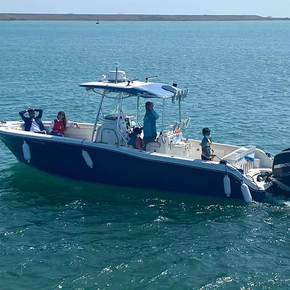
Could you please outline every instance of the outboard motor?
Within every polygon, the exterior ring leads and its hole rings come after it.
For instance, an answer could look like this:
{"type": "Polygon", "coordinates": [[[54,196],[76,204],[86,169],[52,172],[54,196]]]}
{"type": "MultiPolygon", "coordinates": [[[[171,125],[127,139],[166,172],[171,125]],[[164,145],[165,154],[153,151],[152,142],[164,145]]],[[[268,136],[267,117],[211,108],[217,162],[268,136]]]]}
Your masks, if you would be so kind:
{"type": "Polygon", "coordinates": [[[282,186],[284,190],[286,190],[290,191],[290,148],[288,148],[279,153],[274,157],[272,171],[273,176],[272,174],[273,181],[277,183],[281,188],[282,186]]]}

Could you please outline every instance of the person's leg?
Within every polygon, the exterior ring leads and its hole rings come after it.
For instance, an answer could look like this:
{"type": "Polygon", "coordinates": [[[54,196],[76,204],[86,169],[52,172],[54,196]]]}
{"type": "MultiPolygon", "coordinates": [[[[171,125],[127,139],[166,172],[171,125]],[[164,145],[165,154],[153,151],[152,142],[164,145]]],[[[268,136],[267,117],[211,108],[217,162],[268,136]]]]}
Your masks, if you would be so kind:
{"type": "Polygon", "coordinates": [[[211,161],[211,158],[208,158],[202,155],[201,154],[201,159],[204,160],[211,161]]]}

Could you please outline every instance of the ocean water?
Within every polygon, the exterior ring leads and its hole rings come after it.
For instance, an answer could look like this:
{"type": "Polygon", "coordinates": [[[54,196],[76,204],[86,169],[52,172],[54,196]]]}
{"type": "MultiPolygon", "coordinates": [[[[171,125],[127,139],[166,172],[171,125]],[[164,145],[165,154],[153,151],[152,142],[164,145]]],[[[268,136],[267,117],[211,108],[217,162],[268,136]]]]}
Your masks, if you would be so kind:
{"type": "MultiPolygon", "coordinates": [[[[58,178],[38,171],[19,163],[4,145],[0,142],[0,289],[279,289],[288,289],[290,282],[290,229],[289,225],[290,199],[282,198],[247,205],[243,203],[225,199],[218,199],[92,184],[58,178]]],[[[289,35],[290,21],[274,22],[103,22],[97,25],[93,22],[0,22],[0,95],[1,101],[0,120],[19,120],[18,112],[30,106],[44,109],[43,120],[52,120],[59,110],[65,110],[71,120],[82,122],[94,122],[98,100],[77,85],[83,82],[95,80],[115,67],[115,63],[131,77],[141,79],[150,76],[157,76],[157,81],[174,83],[189,90],[189,95],[183,107],[184,116],[193,118],[185,135],[200,139],[202,127],[207,126],[211,128],[214,141],[244,145],[254,145],[275,154],[289,146],[290,126],[290,40],[289,35]]],[[[186,176],[169,177],[174,178],[191,178],[186,176]]]]}

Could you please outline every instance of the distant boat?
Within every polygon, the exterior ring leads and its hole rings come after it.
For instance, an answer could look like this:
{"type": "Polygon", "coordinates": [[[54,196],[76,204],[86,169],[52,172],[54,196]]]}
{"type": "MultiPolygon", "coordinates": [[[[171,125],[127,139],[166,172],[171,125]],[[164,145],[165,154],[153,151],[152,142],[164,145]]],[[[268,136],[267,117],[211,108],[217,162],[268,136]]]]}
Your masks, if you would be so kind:
{"type": "Polygon", "coordinates": [[[99,20],[98,21],[97,19],[96,24],[99,24],[99,20]]]}

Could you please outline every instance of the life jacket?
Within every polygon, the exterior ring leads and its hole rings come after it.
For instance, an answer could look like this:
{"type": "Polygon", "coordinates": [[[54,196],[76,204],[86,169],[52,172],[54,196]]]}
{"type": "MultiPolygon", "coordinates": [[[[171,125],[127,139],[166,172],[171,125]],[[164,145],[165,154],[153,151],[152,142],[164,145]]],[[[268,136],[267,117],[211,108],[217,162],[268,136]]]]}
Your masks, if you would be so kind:
{"type": "Polygon", "coordinates": [[[206,138],[204,137],[201,144],[202,148],[202,156],[208,159],[212,158],[211,157],[210,155],[211,155],[213,151],[211,147],[212,142],[211,138],[206,138]]]}
{"type": "Polygon", "coordinates": [[[143,139],[139,138],[141,137],[136,137],[136,149],[142,149],[143,145],[143,139]]]}
{"type": "Polygon", "coordinates": [[[53,131],[60,132],[58,133],[64,134],[64,125],[63,121],[59,121],[58,119],[54,119],[54,122],[53,131]]]}

